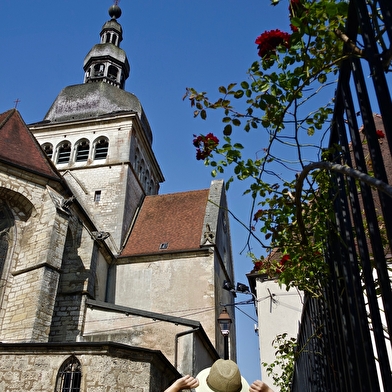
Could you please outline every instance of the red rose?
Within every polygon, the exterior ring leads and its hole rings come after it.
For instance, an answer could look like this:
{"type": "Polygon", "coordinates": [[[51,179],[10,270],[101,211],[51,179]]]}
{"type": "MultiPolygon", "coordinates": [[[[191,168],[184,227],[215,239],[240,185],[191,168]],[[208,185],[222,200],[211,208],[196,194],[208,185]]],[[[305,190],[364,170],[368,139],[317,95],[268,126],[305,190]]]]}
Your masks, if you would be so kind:
{"type": "Polygon", "coordinates": [[[198,136],[194,135],[195,139],[193,140],[193,144],[196,148],[196,159],[199,160],[204,160],[210,155],[214,148],[216,148],[219,143],[219,139],[214,135],[212,133],[208,133],[206,136],[202,135],[198,136]]]}
{"type": "Polygon", "coordinates": [[[385,135],[383,131],[381,130],[376,130],[377,137],[380,139],[381,138],[385,138],[385,135]]]}
{"type": "Polygon", "coordinates": [[[259,260],[255,262],[254,265],[254,269],[255,271],[259,271],[259,270],[263,269],[264,264],[263,263],[263,262],[259,260]]]}
{"type": "Polygon", "coordinates": [[[276,273],[281,273],[283,272],[285,268],[285,264],[290,260],[290,256],[287,254],[283,256],[280,261],[276,268],[276,273]]]}
{"type": "Polygon", "coordinates": [[[276,52],[276,48],[280,45],[284,45],[287,49],[289,46],[290,34],[283,32],[277,28],[276,30],[266,31],[256,38],[255,42],[258,46],[258,55],[262,58],[269,58],[270,54],[276,52]]]}

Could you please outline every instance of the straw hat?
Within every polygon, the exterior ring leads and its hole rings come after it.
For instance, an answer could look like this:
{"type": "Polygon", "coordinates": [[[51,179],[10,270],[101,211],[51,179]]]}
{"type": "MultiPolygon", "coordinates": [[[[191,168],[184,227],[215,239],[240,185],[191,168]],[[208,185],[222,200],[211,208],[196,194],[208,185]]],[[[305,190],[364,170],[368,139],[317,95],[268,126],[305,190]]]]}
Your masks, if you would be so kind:
{"type": "Polygon", "coordinates": [[[199,381],[199,385],[195,390],[198,392],[249,392],[249,386],[246,380],[241,375],[238,367],[236,363],[230,360],[218,359],[212,366],[201,371],[196,377],[199,381]]]}

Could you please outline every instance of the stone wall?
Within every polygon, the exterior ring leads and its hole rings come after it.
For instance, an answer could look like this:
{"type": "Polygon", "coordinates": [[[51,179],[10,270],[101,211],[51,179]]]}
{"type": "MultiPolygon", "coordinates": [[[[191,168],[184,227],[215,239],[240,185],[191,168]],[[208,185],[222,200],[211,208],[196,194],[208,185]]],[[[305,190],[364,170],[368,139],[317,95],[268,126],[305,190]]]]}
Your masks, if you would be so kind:
{"type": "Polygon", "coordinates": [[[80,343],[71,345],[63,344],[56,345],[52,344],[0,344],[0,392],[18,392],[22,391],[39,392],[51,392],[55,391],[56,380],[58,372],[62,364],[73,354],[80,362],[82,374],[81,392],[161,392],[175,379],[180,376],[178,373],[159,351],[129,347],[122,345],[109,343],[93,344],[80,343]]]}
{"type": "Polygon", "coordinates": [[[47,341],[57,287],[68,221],[67,213],[59,213],[55,203],[47,187],[40,183],[43,179],[34,175],[24,176],[22,172],[19,177],[10,172],[0,174],[0,195],[2,202],[6,203],[14,216],[15,224],[9,237],[10,241],[2,277],[4,282],[3,289],[0,293],[3,309],[0,315],[0,341],[47,341]]]}
{"type": "Polygon", "coordinates": [[[30,126],[30,129],[41,145],[49,143],[53,146],[53,158],[56,162],[56,148],[65,141],[69,142],[73,151],[69,163],[56,164],[57,169],[62,173],[73,193],[93,220],[99,231],[107,231],[112,235],[107,242],[114,254],[119,253],[129,227],[136,211],[145,194],[157,194],[159,187],[159,183],[164,180],[150,144],[146,139],[139,120],[135,113],[130,113],[99,120],[95,119],[78,124],[70,123],[47,124],[30,126]],[[108,154],[106,159],[93,159],[94,142],[99,137],[106,137],[109,141],[108,154]],[[75,161],[75,148],[81,139],[88,141],[90,148],[90,154],[88,160],[79,162],[75,161]],[[100,196],[98,201],[94,196],[97,191],[100,196]]]}

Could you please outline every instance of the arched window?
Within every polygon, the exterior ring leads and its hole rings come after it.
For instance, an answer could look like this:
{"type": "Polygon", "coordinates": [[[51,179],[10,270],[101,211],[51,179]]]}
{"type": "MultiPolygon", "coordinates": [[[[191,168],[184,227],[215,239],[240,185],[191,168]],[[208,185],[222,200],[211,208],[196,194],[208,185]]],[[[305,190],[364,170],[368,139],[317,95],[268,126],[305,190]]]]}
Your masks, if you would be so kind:
{"type": "Polygon", "coordinates": [[[42,145],[42,147],[45,153],[48,157],[49,158],[51,159],[53,155],[53,148],[52,144],[48,143],[46,143],[42,145]]]}
{"type": "Polygon", "coordinates": [[[118,79],[117,78],[118,70],[115,66],[111,65],[110,65],[108,69],[108,77],[114,80],[118,79]]]}
{"type": "Polygon", "coordinates": [[[103,76],[104,74],[105,67],[104,64],[100,63],[102,64],[96,64],[94,67],[94,76],[103,76]]]}
{"type": "Polygon", "coordinates": [[[137,147],[134,160],[133,165],[135,171],[138,171],[140,156],[140,152],[138,148],[137,147]]]}
{"type": "Polygon", "coordinates": [[[56,387],[55,392],[80,392],[81,378],[82,375],[81,370],[81,365],[76,357],[72,356],[65,361],[60,368],[57,376],[56,387]]]}
{"type": "Polygon", "coordinates": [[[144,186],[146,191],[148,190],[150,178],[149,170],[147,168],[144,178],[144,186]]]}
{"type": "Polygon", "coordinates": [[[78,162],[84,162],[88,160],[89,155],[90,145],[88,140],[85,139],[80,141],[77,144],[76,150],[76,154],[75,161],[78,162]]]}
{"type": "MultiPolygon", "coordinates": [[[[8,252],[10,237],[9,231],[13,224],[13,219],[12,214],[9,210],[7,206],[0,201],[0,279],[1,279],[6,261],[8,252]]],[[[0,285],[0,299],[1,297],[1,287],[0,285]]]]}
{"type": "Polygon", "coordinates": [[[94,160],[102,159],[106,159],[108,152],[109,142],[107,138],[104,137],[98,138],[95,143],[95,149],[94,156],[94,160]]]}
{"type": "Polygon", "coordinates": [[[143,181],[145,169],[145,164],[143,159],[142,159],[140,164],[139,171],[139,179],[142,183],[143,181]]]}
{"type": "Polygon", "coordinates": [[[71,143],[67,141],[63,141],[58,147],[57,158],[57,163],[59,164],[68,163],[70,159],[71,151],[71,143]]]}

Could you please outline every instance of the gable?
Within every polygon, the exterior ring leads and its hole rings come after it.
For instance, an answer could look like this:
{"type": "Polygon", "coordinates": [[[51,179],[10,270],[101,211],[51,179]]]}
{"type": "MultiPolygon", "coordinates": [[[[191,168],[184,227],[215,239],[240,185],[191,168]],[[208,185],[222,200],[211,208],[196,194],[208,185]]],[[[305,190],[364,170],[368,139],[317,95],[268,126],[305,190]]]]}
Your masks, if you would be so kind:
{"type": "Polygon", "coordinates": [[[16,109],[12,109],[0,115],[0,161],[22,168],[25,170],[58,180],[60,180],[59,174],[49,161],[36,140],[24,122],[19,113],[16,109]]]}

